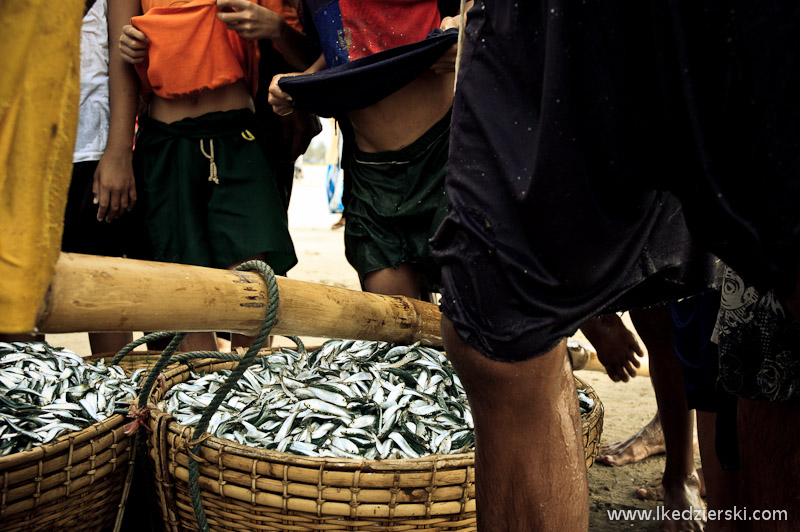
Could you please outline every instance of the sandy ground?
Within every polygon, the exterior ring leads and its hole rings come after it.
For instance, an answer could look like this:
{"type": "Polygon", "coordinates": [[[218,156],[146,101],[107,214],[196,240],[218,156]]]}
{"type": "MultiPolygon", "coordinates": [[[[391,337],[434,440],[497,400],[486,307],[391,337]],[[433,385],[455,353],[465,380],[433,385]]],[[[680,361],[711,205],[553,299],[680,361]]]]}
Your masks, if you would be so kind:
{"type": "MultiPolygon", "coordinates": [[[[343,229],[329,229],[340,215],[328,213],[324,185],[324,168],[305,166],[303,178],[296,181],[289,213],[289,225],[296,248],[299,263],[288,275],[293,278],[354,289],[359,289],[358,277],[344,258],[343,229]]],[[[636,489],[662,473],[665,458],[661,454],[638,463],[615,468],[596,463],[589,471],[590,505],[590,531],[607,532],[621,530],[656,531],[659,523],[654,521],[615,522],[609,520],[607,510],[638,509],[656,509],[656,503],[640,501],[635,495],[636,489]]],[[[614,384],[603,372],[582,370],[575,373],[595,389],[604,405],[605,413],[602,442],[611,442],[626,438],[647,423],[656,411],[655,402],[649,378],[640,376],[627,383],[614,384]]],[[[53,344],[67,347],[81,354],[89,354],[88,341],[85,334],[49,335],[48,340],[53,344]]],[[[315,339],[306,338],[308,345],[314,345],[315,339]]]]}

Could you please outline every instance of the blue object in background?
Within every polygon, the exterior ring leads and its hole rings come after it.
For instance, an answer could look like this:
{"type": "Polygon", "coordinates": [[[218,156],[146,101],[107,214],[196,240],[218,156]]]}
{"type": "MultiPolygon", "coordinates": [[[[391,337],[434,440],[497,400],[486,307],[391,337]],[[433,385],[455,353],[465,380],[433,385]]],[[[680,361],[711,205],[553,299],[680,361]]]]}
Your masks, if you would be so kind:
{"type": "Polygon", "coordinates": [[[332,213],[339,213],[343,212],[342,196],[343,188],[343,172],[339,164],[329,164],[326,177],[326,188],[329,211],[332,213]]]}

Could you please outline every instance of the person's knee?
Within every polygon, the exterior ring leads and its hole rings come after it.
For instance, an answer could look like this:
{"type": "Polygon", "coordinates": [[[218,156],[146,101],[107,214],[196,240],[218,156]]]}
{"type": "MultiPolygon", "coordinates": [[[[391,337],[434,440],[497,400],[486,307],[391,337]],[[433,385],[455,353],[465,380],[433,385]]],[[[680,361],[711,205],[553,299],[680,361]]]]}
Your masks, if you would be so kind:
{"type": "Polygon", "coordinates": [[[566,349],[564,340],[549,352],[518,362],[503,362],[490,359],[464,341],[448,318],[442,317],[442,331],[446,352],[472,401],[478,401],[489,408],[532,408],[534,402],[544,398],[554,399],[558,393],[562,375],[566,367],[566,349]]]}
{"type": "Polygon", "coordinates": [[[396,268],[389,267],[367,273],[364,278],[364,289],[369,292],[387,295],[397,295],[420,299],[419,277],[410,265],[403,264],[396,268]]]}

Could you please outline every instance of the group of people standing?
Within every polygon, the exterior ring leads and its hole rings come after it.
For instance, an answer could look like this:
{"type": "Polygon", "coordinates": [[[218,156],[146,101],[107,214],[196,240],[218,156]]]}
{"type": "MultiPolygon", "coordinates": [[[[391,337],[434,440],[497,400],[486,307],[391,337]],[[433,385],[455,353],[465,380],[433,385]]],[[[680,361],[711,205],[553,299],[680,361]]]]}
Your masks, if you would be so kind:
{"type": "MultiPolygon", "coordinates": [[[[404,44],[420,41],[443,23],[438,2],[322,2],[294,5],[290,2],[234,0],[175,2],[116,1],[109,11],[112,51],[110,65],[111,109],[110,151],[119,145],[118,137],[130,139],[140,100],[147,106],[139,115],[134,153],[116,156],[113,171],[123,184],[109,194],[109,221],[136,196],[143,213],[154,260],[228,268],[255,257],[267,261],[277,274],[284,274],[297,262],[285,217],[290,195],[275,162],[285,155],[268,130],[270,123],[280,125],[301,112],[266,72],[312,73],[404,44]],[[277,115],[261,119],[270,103],[277,115]]],[[[345,242],[347,258],[357,271],[365,291],[419,297],[438,288],[438,273],[426,245],[445,213],[444,182],[454,81],[452,59],[449,68],[433,68],[377,103],[336,116],[346,135],[343,163],[347,181],[345,242]]],[[[213,349],[210,335],[190,335],[184,349],[213,349]]],[[[101,211],[106,196],[100,195],[101,211]]]]}
{"type": "MultiPolygon", "coordinates": [[[[800,17],[797,6],[751,6],[748,2],[655,1],[623,6],[605,1],[477,2],[469,8],[454,98],[455,48],[384,99],[337,115],[344,135],[346,254],[367,291],[418,298],[441,291],[445,347],[468,393],[475,423],[479,530],[587,530],[588,492],[579,413],[564,339],[595,316],[694,296],[720,286],[709,269],[711,252],[733,269],[726,274],[718,330],[722,355],[716,362],[721,385],[737,396],[740,460],[744,478],[741,503],[756,508],[762,503],[788,509],[787,531],[800,522],[800,429],[800,349],[797,332],[800,217],[793,205],[800,191],[797,46],[792,46],[800,17]],[[771,442],[770,460],[759,454],[758,435],[787,436],[771,442]]],[[[108,3],[108,96],[82,97],[80,141],[92,154],[75,159],[76,202],[94,201],[96,224],[122,229],[126,217],[136,228],[121,239],[96,237],[133,246],[122,250],[73,250],[224,268],[258,257],[284,275],[297,261],[286,221],[294,158],[307,145],[315,126],[279,84],[283,75],[318,72],[425,38],[432,30],[456,27],[459,4],[426,0],[288,0],[113,0],[108,3]],[[133,245],[146,233],[147,252],[133,245]],[[108,129],[107,140],[89,137],[108,129]]],[[[96,38],[81,51],[86,58],[104,48],[103,0],[87,0],[87,20],[95,20],[96,38]]],[[[187,338],[184,349],[216,349],[213,336],[187,338]]],[[[759,523],[730,523],[718,526],[736,531],[759,523]]]]}

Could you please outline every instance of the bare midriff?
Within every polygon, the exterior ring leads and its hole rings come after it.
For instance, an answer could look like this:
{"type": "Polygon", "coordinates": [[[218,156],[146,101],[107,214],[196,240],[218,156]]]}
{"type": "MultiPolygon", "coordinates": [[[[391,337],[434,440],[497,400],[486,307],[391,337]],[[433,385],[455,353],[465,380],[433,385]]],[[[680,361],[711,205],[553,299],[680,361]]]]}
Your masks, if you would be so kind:
{"type": "Polygon", "coordinates": [[[454,80],[454,74],[437,74],[432,71],[428,71],[409,84],[379,102],[367,108],[348,112],[352,124],[358,148],[365,152],[395,151],[411,144],[443,118],[452,105],[454,80]]]}
{"type": "Polygon", "coordinates": [[[254,105],[249,89],[243,79],[232,84],[202,91],[195,95],[174,99],[167,99],[154,95],[150,105],[150,116],[160,122],[171,123],[187,118],[197,117],[211,112],[244,109],[254,110],[254,105]]]}

